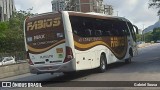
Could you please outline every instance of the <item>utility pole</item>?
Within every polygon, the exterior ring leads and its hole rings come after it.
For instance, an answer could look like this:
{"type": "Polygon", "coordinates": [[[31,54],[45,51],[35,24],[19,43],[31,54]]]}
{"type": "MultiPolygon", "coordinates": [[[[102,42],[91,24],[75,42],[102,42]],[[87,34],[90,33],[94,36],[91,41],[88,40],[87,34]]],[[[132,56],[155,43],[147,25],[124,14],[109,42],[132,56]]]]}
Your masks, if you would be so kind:
{"type": "Polygon", "coordinates": [[[145,38],[144,27],[144,23],[143,25],[143,29],[142,34],[143,40],[145,43],[145,38]]]}
{"type": "Polygon", "coordinates": [[[117,11],[117,17],[119,12],[120,11],[117,11]]]}

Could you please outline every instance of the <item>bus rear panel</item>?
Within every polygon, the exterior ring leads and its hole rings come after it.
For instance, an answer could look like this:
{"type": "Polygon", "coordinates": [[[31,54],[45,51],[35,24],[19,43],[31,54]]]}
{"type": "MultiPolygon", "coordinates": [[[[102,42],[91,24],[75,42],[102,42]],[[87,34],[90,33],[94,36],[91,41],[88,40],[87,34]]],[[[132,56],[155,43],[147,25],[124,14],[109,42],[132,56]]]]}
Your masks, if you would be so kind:
{"type": "Polygon", "coordinates": [[[65,34],[63,22],[61,13],[51,13],[49,14],[45,14],[32,17],[28,17],[25,21],[25,42],[27,54],[28,61],[30,65],[30,69],[31,73],[39,74],[42,73],[49,73],[57,71],[69,71],[69,70],[73,71],[73,69],[70,64],[73,64],[68,62],[73,58],[73,53],[70,47],[66,46],[65,34]]]}

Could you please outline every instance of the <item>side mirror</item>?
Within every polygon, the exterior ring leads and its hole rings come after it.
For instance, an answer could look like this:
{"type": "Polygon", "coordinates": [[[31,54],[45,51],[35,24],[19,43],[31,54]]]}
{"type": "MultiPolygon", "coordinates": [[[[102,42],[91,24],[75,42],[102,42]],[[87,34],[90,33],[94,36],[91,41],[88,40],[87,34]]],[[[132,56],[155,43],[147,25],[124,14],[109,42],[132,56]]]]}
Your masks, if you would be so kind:
{"type": "Polygon", "coordinates": [[[139,34],[139,30],[137,26],[133,25],[134,29],[135,31],[136,29],[136,34],[139,34]]]}

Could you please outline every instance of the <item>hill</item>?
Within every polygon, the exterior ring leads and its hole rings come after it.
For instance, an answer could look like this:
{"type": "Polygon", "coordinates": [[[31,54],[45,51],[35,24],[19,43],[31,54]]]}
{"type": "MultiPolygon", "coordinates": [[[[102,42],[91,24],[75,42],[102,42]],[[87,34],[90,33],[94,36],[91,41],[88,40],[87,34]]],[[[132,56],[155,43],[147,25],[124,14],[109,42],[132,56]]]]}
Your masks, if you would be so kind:
{"type": "Polygon", "coordinates": [[[158,21],[154,24],[144,29],[144,33],[146,33],[152,31],[153,31],[154,28],[156,28],[160,27],[160,20],[158,21]]]}

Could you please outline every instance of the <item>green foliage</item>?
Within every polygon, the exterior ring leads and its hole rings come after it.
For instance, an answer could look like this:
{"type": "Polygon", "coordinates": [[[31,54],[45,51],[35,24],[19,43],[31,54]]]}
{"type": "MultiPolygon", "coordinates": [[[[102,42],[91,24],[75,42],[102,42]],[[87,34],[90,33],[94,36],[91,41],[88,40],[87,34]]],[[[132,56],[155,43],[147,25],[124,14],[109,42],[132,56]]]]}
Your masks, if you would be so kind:
{"type": "Polygon", "coordinates": [[[6,22],[0,22],[0,32],[2,32],[8,29],[8,24],[10,23],[6,22]]]}
{"type": "Polygon", "coordinates": [[[9,20],[10,21],[0,22],[0,47],[1,47],[0,49],[0,53],[11,53],[24,51],[25,48],[24,47],[23,28],[23,24],[26,17],[32,15],[34,15],[30,13],[30,11],[32,9],[27,10],[29,11],[22,11],[14,12],[14,13],[9,20]]]}
{"type": "Polygon", "coordinates": [[[144,37],[145,35],[145,42],[151,42],[153,40],[153,36],[152,32],[147,32],[149,33],[145,33],[144,37]]]}
{"type": "MultiPolygon", "coordinates": [[[[149,8],[156,8],[156,9],[160,8],[160,4],[160,0],[149,0],[149,8]]],[[[158,15],[160,15],[160,9],[158,11],[158,15]]]]}
{"type": "Polygon", "coordinates": [[[5,37],[5,35],[4,33],[7,29],[8,31],[8,22],[0,22],[0,38],[5,37]]]}
{"type": "Polygon", "coordinates": [[[140,34],[136,34],[136,36],[137,42],[142,41],[142,35],[140,34]]]}
{"type": "Polygon", "coordinates": [[[152,33],[153,35],[153,41],[155,41],[160,40],[160,28],[155,28],[152,33]]]}
{"type": "Polygon", "coordinates": [[[156,28],[152,31],[154,32],[149,32],[142,35],[137,35],[137,41],[141,41],[150,42],[152,41],[157,42],[155,41],[160,40],[160,28],[156,28]]]}

